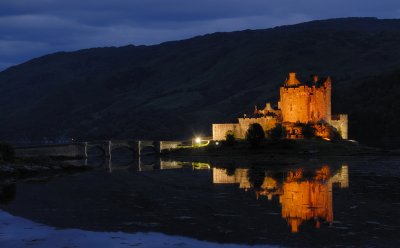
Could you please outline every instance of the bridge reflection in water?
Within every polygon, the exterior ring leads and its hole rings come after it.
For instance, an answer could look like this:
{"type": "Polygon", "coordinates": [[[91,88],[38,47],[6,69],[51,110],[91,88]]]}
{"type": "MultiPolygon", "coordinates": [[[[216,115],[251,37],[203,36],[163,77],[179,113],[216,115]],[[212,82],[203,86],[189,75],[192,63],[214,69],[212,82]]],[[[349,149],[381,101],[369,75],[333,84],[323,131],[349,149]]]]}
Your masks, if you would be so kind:
{"type": "Polygon", "coordinates": [[[207,163],[195,162],[186,162],[171,160],[163,160],[162,158],[149,156],[147,159],[143,159],[143,157],[139,157],[134,160],[122,161],[124,162],[119,161],[115,162],[111,158],[96,160],[98,161],[90,161],[86,159],[82,162],[86,166],[102,167],[107,169],[111,173],[115,171],[127,171],[125,170],[140,171],[164,170],[173,169],[189,168],[196,169],[211,169],[211,165],[207,163]]]}
{"type": "Polygon", "coordinates": [[[279,198],[279,202],[282,208],[281,215],[287,222],[290,227],[292,232],[298,232],[301,224],[305,221],[313,220],[317,229],[321,226],[321,220],[332,224],[333,220],[332,187],[337,186],[340,188],[349,188],[348,173],[348,165],[342,165],[338,172],[333,174],[328,166],[324,166],[316,170],[311,176],[304,173],[303,169],[299,169],[283,173],[283,180],[272,175],[270,176],[268,172],[264,172],[264,176],[260,180],[252,176],[251,169],[235,169],[233,172],[226,169],[213,168],[213,184],[239,184],[239,188],[246,190],[253,189],[257,198],[264,197],[271,201],[275,195],[279,198]]]}

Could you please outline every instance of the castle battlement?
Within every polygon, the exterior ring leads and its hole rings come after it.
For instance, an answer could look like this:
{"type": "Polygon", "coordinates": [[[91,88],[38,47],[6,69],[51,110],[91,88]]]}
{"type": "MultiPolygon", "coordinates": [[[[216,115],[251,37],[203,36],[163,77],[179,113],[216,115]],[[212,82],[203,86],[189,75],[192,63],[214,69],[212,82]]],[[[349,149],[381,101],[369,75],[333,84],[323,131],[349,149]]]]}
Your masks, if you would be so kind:
{"type": "Polygon", "coordinates": [[[281,90],[285,93],[300,93],[304,92],[305,93],[309,93],[313,91],[313,89],[309,87],[303,85],[301,86],[283,86],[282,85],[281,90]]]}
{"type": "Polygon", "coordinates": [[[333,114],[331,119],[332,121],[337,120],[348,120],[348,115],[346,114],[335,114],[334,116],[333,114]]]}

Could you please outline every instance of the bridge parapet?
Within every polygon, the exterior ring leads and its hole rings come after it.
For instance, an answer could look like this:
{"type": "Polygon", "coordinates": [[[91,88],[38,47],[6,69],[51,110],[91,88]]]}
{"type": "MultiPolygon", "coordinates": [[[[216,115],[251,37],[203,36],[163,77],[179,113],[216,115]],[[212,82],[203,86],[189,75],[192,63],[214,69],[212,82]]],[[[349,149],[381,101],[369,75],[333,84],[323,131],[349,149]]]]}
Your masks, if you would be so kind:
{"type": "Polygon", "coordinates": [[[105,157],[111,157],[112,155],[112,151],[119,148],[126,148],[132,151],[134,155],[135,156],[139,156],[141,155],[141,151],[146,147],[150,147],[154,149],[155,153],[159,153],[156,147],[157,142],[148,140],[130,141],[132,140],[110,140],[108,141],[92,142],[88,142],[87,145],[87,149],[89,149],[95,147],[100,148],[104,153],[105,157]]]}
{"type": "Polygon", "coordinates": [[[16,155],[20,157],[30,157],[45,156],[58,157],[81,158],[88,158],[88,150],[95,148],[100,149],[105,157],[111,158],[113,149],[126,148],[132,151],[135,156],[141,156],[143,148],[150,148],[154,150],[154,153],[158,154],[163,151],[176,148],[185,143],[181,141],[162,141],[140,140],[136,141],[128,140],[107,140],[103,141],[95,141],[78,143],[62,144],[46,145],[23,147],[16,147],[16,155]]]}
{"type": "Polygon", "coordinates": [[[184,145],[184,142],[182,141],[160,141],[159,144],[159,151],[161,152],[167,150],[175,149],[179,147],[180,146],[184,145]]]}

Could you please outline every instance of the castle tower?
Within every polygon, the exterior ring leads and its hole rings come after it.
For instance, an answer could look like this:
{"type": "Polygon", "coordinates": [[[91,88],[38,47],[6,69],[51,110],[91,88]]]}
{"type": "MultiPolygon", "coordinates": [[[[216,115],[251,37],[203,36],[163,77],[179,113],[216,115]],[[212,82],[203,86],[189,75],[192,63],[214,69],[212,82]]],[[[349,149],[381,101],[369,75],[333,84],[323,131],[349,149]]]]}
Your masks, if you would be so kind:
{"type": "Polygon", "coordinates": [[[322,120],[329,123],[331,119],[331,79],[328,77],[320,86],[316,83],[311,87],[310,102],[310,106],[309,121],[314,123],[322,120]]]}
{"type": "Polygon", "coordinates": [[[282,112],[282,116],[283,122],[290,122],[294,123],[296,122],[307,123],[309,119],[310,89],[302,84],[296,77],[296,73],[289,73],[289,77],[284,84],[280,89],[280,107],[282,112]]]}
{"type": "Polygon", "coordinates": [[[280,98],[279,107],[282,112],[282,118],[283,122],[287,122],[294,123],[298,122],[303,123],[314,123],[322,120],[328,122],[331,120],[331,79],[328,77],[322,84],[318,84],[318,77],[314,75],[312,85],[306,85],[301,83],[296,77],[296,73],[289,73],[289,77],[280,89],[280,98]]]}

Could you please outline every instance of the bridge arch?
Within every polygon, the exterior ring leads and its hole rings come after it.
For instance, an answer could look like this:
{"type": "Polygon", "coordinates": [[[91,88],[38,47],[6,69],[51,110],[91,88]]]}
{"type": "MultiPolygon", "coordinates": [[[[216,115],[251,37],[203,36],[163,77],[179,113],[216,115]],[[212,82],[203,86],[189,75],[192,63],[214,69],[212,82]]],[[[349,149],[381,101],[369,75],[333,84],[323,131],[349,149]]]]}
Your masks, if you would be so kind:
{"type": "Polygon", "coordinates": [[[104,148],[103,146],[99,145],[91,145],[86,148],[86,155],[88,158],[93,157],[105,157],[107,156],[107,152],[104,148]]]}
{"type": "Polygon", "coordinates": [[[122,151],[126,150],[130,151],[133,155],[132,157],[139,157],[142,155],[152,154],[156,154],[160,153],[160,147],[161,142],[149,141],[140,141],[118,140],[107,140],[109,141],[89,142],[85,142],[85,152],[87,157],[92,157],[94,153],[96,156],[100,156],[111,157],[118,151],[122,151]],[[93,149],[96,149],[97,152],[93,152],[93,149]]]}
{"type": "Polygon", "coordinates": [[[113,146],[111,149],[110,154],[111,152],[111,157],[120,156],[134,158],[138,156],[138,154],[137,149],[129,145],[120,145],[116,146],[113,146]]]}
{"type": "Polygon", "coordinates": [[[146,155],[159,153],[157,151],[157,148],[153,145],[148,145],[140,147],[140,155],[146,155]]]}

